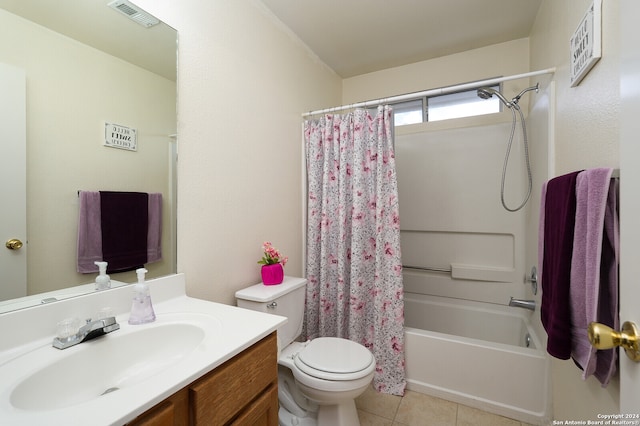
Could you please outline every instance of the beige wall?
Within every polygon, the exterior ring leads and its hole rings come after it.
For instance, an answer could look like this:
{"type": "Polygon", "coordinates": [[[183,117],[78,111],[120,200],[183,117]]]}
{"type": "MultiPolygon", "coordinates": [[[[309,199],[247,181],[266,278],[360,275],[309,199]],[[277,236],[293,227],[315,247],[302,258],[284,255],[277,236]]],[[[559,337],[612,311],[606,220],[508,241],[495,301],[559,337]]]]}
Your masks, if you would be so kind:
{"type": "MultiPolygon", "coordinates": [[[[618,118],[620,106],[619,83],[619,59],[618,2],[603,1],[602,20],[602,58],[576,88],[571,88],[569,80],[569,39],[592,1],[587,0],[560,2],[552,0],[544,0],[530,36],[531,68],[555,67],[556,97],[554,127],[555,149],[550,150],[551,164],[549,178],[575,170],[593,167],[619,167],[619,122],[618,118]]],[[[619,409],[619,383],[617,378],[605,389],[601,388],[600,383],[592,377],[585,382],[580,377],[580,372],[571,361],[552,360],[553,413],[556,420],[596,419],[597,413],[617,413],[619,409]]]]}
{"type": "MultiPolygon", "coordinates": [[[[76,253],[78,202],[77,190],[127,190],[147,192],[162,192],[165,196],[164,235],[169,237],[169,138],[176,130],[175,82],[166,79],[6,12],[0,9],[0,25],[5,35],[0,42],[1,61],[25,69],[27,81],[27,164],[28,294],[38,293],[76,284],[93,282],[95,275],[76,274],[76,253]],[[103,147],[105,121],[137,128],[139,150],[135,152],[103,147]]],[[[164,261],[149,265],[150,277],[171,273],[171,241],[166,237],[163,242],[164,261]]],[[[118,274],[111,278],[134,282],[135,274],[118,274]]]]}
{"type": "Polygon", "coordinates": [[[618,6],[616,1],[603,1],[602,20],[602,58],[578,86],[571,89],[569,82],[569,39],[592,1],[586,0],[563,2],[544,0],[530,37],[531,43],[531,69],[543,67],[556,67],[555,81],[557,93],[555,139],[555,176],[574,170],[592,167],[619,167],[618,137],[619,129],[619,55],[618,6]]]}
{"type": "MultiPolygon", "coordinates": [[[[430,60],[353,77],[343,80],[343,103],[346,104],[364,100],[373,99],[453,85],[496,77],[518,74],[530,71],[529,62],[529,41],[525,38],[430,60]],[[506,62],[505,58],[511,59],[506,62]]],[[[522,80],[505,83],[505,94],[509,99],[528,86],[527,80],[522,80]]]]}
{"type": "Polygon", "coordinates": [[[178,271],[186,273],[188,294],[197,297],[233,304],[235,290],[260,281],[258,260],[262,257],[261,245],[267,239],[290,258],[284,273],[298,276],[302,275],[301,112],[334,105],[340,102],[340,78],[313,55],[256,1],[160,1],[144,0],[136,3],[179,30],[178,103],[179,173],[178,194],[178,271]]]}

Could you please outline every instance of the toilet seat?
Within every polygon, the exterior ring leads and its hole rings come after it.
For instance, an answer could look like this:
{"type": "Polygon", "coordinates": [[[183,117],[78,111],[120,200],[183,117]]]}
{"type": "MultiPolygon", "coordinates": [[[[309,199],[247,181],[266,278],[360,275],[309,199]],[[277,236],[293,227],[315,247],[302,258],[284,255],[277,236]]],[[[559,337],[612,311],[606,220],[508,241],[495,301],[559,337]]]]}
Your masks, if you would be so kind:
{"type": "Polygon", "coordinates": [[[343,338],[327,337],[321,337],[312,340],[301,350],[297,354],[294,359],[294,364],[299,370],[312,377],[319,379],[331,381],[348,381],[360,379],[370,374],[375,367],[374,357],[369,350],[359,344],[343,338]]]}

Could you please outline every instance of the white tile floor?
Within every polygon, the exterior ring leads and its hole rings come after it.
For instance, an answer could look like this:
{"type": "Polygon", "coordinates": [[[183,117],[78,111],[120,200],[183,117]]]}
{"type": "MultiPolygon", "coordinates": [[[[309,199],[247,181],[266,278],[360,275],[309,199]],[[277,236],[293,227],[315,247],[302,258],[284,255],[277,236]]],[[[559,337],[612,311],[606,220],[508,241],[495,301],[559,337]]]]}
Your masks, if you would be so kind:
{"type": "Polygon", "coordinates": [[[377,393],[374,389],[370,388],[356,400],[361,426],[527,426],[528,424],[515,420],[489,413],[463,405],[411,391],[406,391],[404,397],[377,393]]]}

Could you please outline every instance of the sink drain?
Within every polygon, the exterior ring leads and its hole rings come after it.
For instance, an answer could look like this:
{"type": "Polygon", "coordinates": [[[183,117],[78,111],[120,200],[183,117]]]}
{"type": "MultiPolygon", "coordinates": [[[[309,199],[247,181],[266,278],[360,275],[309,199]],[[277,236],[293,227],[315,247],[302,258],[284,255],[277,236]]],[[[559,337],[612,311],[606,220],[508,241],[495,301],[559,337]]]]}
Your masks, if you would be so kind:
{"type": "Polygon", "coordinates": [[[107,389],[99,396],[105,395],[112,392],[119,390],[119,388],[117,387],[112,387],[107,389]]]}

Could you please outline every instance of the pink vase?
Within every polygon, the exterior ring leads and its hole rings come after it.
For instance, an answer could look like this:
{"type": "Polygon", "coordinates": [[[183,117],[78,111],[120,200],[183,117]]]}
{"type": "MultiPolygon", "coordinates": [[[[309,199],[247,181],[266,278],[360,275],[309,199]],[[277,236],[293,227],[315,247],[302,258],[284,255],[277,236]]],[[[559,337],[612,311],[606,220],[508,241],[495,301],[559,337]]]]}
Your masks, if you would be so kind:
{"type": "Polygon", "coordinates": [[[284,276],[284,271],[281,263],[275,263],[277,264],[263,265],[261,269],[262,280],[264,285],[271,285],[282,284],[284,276]]]}

